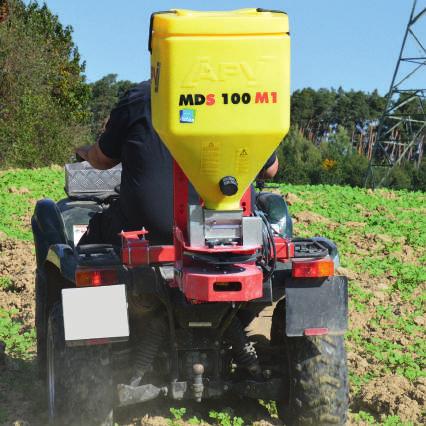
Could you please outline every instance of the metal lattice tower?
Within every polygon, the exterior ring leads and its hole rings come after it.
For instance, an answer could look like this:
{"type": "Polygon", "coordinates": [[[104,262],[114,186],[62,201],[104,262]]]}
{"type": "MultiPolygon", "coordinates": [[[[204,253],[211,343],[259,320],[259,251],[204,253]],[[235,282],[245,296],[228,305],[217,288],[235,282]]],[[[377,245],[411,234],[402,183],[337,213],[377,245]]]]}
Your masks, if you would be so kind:
{"type": "Polygon", "coordinates": [[[418,0],[414,0],[409,20],[406,29],[400,53],[393,76],[391,85],[387,97],[386,107],[379,122],[376,141],[374,145],[365,186],[379,187],[385,184],[393,168],[405,161],[412,161],[419,167],[423,154],[424,145],[426,141],[426,6],[426,0],[424,5],[420,6],[418,0]]]}

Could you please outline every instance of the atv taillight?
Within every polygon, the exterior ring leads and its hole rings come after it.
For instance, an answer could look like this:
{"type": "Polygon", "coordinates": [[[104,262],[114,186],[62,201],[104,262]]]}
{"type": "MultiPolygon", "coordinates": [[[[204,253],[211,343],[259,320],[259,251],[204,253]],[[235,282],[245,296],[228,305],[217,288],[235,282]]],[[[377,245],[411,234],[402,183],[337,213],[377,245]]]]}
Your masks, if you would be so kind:
{"type": "Polygon", "coordinates": [[[77,269],[75,274],[76,284],[77,287],[85,287],[100,286],[116,284],[119,282],[117,270],[113,269],[98,269],[94,270],[90,269],[77,269]]]}
{"type": "Polygon", "coordinates": [[[292,278],[312,278],[334,276],[334,263],[332,259],[325,258],[327,259],[309,260],[311,261],[301,260],[293,261],[292,266],[292,278]]]}

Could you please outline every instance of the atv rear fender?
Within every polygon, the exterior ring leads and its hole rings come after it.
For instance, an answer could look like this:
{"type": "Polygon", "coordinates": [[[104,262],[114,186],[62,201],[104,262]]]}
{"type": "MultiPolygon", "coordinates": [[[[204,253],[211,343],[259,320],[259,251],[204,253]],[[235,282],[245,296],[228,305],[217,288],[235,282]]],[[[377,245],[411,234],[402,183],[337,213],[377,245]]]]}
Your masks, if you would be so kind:
{"type": "Polygon", "coordinates": [[[75,256],[74,251],[70,245],[66,244],[56,244],[50,246],[46,258],[46,263],[48,262],[55,266],[63,277],[70,282],[74,282],[75,278],[75,272],[77,264],[77,260],[75,256]]]}
{"type": "Polygon", "coordinates": [[[42,267],[46,259],[48,252],[50,246],[56,244],[66,244],[67,241],[64,224],[59,210],[55,202],[50,199],[42,199],[37,202],[34,213],[32,217],[31,222],[35,245],[37,265],[38,269],[42,267]]]}
{"type": "Polygon", "coordinates": [[[340,262],[338,250],[336,244],[332,241],[324,237],[311,237],[311,239],[320,243],[325,246],[328,250],[329,251],[329,255],[333,260],[335,269],[336,269],[340,266],[340,262]]]}

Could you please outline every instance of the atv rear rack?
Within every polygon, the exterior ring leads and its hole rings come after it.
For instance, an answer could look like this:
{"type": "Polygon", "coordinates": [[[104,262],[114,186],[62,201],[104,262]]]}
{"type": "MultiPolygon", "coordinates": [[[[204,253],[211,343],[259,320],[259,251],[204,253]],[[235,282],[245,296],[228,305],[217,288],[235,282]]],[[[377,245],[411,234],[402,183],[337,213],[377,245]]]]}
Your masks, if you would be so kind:
{"type": "Polygon", "coordinates": [[[329,251],[327,247],[326,247],[318,241],[311,239],[306,239],[299,238],[295,239],[291,239],[294,246],[294,258],[321,258],[325,257],[329,255],[329,251]]]}

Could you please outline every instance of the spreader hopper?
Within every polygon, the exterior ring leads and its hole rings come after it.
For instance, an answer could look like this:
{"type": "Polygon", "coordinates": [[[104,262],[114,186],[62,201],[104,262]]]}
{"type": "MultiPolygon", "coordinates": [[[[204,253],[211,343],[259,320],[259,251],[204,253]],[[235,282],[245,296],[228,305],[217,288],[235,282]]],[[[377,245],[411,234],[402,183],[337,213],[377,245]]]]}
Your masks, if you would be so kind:
{"type": "Polygon", "coordinates": [[[180,167],[194,186],[203,201],[206,208],[212,210],[236,210],[245,191],[288,131],[290,116],[290,41],[287,15],[280,12],[266,11],[262,9],[245,9],[225,12],[197,12],[186,10],[174,10],[152,15],[150,38],[151,62],[152,114],[154,127],[180,167]]]}

